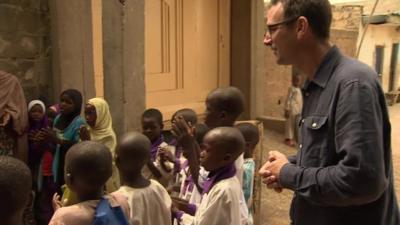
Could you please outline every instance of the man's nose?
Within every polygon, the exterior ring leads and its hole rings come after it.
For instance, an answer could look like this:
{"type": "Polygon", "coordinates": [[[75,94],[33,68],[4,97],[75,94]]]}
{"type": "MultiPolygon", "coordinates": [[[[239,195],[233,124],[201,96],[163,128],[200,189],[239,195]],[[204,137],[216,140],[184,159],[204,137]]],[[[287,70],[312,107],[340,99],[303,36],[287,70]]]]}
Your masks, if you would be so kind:
{"type": "Polygon", "coordinates": [[[264,36],[264,41],[263,39],[264,45],[269,46],[272,44],[272,40],[270,35],[267,33],[265,33],[264,36]]]}

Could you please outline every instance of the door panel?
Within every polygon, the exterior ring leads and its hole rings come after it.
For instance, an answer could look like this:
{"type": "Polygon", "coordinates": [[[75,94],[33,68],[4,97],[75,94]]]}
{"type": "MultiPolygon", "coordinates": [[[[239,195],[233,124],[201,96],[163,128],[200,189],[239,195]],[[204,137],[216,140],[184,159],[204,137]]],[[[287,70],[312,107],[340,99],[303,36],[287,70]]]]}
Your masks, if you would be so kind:
{"type": "Polygon", "coordinates": [[[208,92],[217,87],[229,85],[229,11],[230,7],[229,0],[145,0],[145,48],[146,98],[147,108],[153,107],[160,109],[163,113],[166,120],[177,110],[186,107],[192,108],[199,114],[204,113],[204,100],[208,92]]]}

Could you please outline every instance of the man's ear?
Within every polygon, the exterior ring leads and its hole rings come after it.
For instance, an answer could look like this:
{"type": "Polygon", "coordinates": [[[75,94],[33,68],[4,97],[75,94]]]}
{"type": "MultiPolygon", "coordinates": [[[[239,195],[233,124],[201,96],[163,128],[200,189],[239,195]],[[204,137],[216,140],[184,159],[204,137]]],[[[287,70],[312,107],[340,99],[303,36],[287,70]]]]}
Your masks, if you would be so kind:
{"type": "Polygon", "coordinates": [[[309,23],[307,18],[303,16],[300,16],[297,22],[297,37],[300,39],[305,37],[309,31],[310,28],[309,23]]]}

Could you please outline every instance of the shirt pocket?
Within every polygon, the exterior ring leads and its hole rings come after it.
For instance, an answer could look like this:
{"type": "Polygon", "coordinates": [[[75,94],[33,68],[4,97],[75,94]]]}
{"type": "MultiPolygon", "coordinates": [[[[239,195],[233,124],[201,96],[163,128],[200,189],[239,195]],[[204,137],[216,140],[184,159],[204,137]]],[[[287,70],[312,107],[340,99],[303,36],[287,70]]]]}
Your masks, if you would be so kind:
{"type": "Polygon", "coordinates": [[[309,116],[303,118],[301,131],[302,141],[300,148],[301,152],[301,165],[308,167],[316,167],[320,166],[321,159],[324,155],[325,149],[327,148],[328,138],[328,116],[313,115],[309,116]]]}

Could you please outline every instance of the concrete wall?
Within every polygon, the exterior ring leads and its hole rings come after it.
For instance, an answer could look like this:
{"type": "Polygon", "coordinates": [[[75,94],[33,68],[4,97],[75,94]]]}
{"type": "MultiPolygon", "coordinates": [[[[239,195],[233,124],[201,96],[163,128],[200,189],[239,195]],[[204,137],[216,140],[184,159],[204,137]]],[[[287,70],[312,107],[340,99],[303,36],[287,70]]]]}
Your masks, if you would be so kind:
{"type": "Polygon", "coordinates": [[[145,108],[145,98],[144,65],[144,0],[126,0],[124,6],[117,0],[102,0],[103,21],[102,25],[103,39],[104,88],[104,95],[109,104],[113,119],[114,129],[119,136],[126,131],[136,130],[140,130],[140,117],[145,108]]]}
{"type": "MultiPolygon", "coordinates": [[[[389,91],[389,81],[390,65],[392,50],[392,43],[400,43],[400,30],[398,27],[390,25],[369,25],[362,44],[360,51],[359,60],[367,64],[373,68],[375,68],[375,46],[380,45],[384,46],[384,54],[383,59],[384,59],[382,79],[382,87],[385,92],[389,91]]],[[[400,83],[400,64],[398,59],[397,70],[397,83],[396,87],[399,87],[400,83]]]]}
{"type": "Polygon", "coordinates": [[[23,88],[28,101],[32,99],[41,98],[45,100],[51,96],[51,89],[52,85],[50,61],[51,43],[49,35],[50,24],[48,0],[9,0],[7,1],[0,1],[0,70],[4,70],[17,76],[21,82],[23,88]]]}
{"type": "Polygon", "coordinates": [[[244,113],[242,114],[241,119],[253,119],[258,117],[263,114],[264,97],[262,92],[264,88],[263,84],[265,67],[264,66],[263,56],[264,48],[262,40],[262,36],[264,31],[263,12],[264,4],[262,0],[251,1],[245,0],[231,0],[231,57],[230,67],[231,75],[231,85],[240,88],[244,95],[246,102],[246,108],[244,113]]]}
{"type": "Polygon", "coordinates": [[[60,92],[69,88],[74,88],[80,90],[85,100],[95,97],[94,60],[94,54],[92,16],[93,13],[92,8],[91,1],[71,0],[67,1],[63,0],[52,0],[49,2],[51,15],[51,29],[52,51],[52,62],[54,91],[53,96],[57,99],[60,92]]]}
{"type": "Polygon", "coordinates": [[[336,6],[332,6],[333,17],[331,29],[331,42],[338,46],[343,54],[347,55],[351,57],[356,57],[357,46],[357,42],[359,37],[359,32],[361,24],[361,20],[363,12],[362,6],[352,5],[348,5],[336,6]]]}

